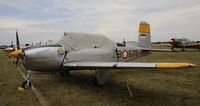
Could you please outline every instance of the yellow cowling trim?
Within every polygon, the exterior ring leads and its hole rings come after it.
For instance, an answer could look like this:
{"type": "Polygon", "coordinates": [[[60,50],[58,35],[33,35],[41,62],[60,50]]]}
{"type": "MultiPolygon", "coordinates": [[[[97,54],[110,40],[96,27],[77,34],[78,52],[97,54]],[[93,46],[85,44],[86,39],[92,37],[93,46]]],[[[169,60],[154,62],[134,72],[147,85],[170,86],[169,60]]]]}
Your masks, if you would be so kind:
{"type": "Polygon", "coordinates": [[[150,25],[148,24],[140,24],[139,27],[139,32],[148,33],[150,33],[150,25]]]}
{"type": "Polygon", "coordinates": [[[156,63],[156,68],[161,69],[169,69],[180,68],[184,68],[195,67],[198,65],[187,63],[158,63],[157,65],[156,63]]]}

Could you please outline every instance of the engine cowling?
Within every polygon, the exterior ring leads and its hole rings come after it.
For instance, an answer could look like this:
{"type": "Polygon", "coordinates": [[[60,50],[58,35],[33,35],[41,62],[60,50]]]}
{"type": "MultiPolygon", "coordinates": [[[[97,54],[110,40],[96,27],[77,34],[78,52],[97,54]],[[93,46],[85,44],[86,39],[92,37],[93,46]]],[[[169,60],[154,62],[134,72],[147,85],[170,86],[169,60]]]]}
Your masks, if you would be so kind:
{"type": "Polygon", "coordinates": [[[23,63],[26,69],[28,70],[44,72],[55,71],[60,69],[62,61],[64,57],[65,52],[64,48],[60,47],[40,47],[38,48],[31,48],[24,51],[24,56],[23,63]]]}

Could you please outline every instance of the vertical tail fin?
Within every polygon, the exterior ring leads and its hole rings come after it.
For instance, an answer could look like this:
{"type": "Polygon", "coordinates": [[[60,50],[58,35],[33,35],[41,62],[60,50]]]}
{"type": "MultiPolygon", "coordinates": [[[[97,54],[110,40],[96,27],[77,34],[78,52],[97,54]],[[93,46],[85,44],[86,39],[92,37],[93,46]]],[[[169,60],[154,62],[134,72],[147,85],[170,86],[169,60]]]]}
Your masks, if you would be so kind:
{"type": "Polygon", "coordinates": [[[151,42],[150,30],[150,26],[147,22],[143,21],[141,23],[140,21],[139,29],[138,44],[140,47],[147,48],[151,48],[152,47],[151,42]]]}

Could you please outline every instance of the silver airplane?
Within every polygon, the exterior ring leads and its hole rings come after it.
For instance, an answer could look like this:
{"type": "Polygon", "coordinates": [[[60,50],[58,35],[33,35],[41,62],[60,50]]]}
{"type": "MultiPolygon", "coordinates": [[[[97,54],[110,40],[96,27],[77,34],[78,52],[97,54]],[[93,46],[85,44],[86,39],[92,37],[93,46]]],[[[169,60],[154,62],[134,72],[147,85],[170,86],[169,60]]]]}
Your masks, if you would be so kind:
{"type": "Polygon", "coordinates": [[[136,68],[141,68],[160,69],[167,68],[165,69],[180,68],[185,68],[196,67],[197,65],[189,63],[154,63],[128,62],[128,61],[139,58],[149,55],[153,51],[167,51],[169,50],[151,49],[150,25],[145,22],[141,22],[139,26],[139,30],[138,43],[132,41],[120,44],[121,43],[116,43],[104,36],[99,34],[76,33],[74,32],[64,33],[64,36],[54,45],[48,45],[37,47],[27,48],[23,50],[19,50],[9,53],[13,56],[22,58],[24,66],[27,71],[27,76],[26,81],[22,83],[22,88],[31,88],[30,75],[31,72],[50,72],[59,71],[62,76],[68,76],[70,73],[70,71],[77,70],[81,70],[90,69],[95,70],[96,82],[99,86],[103,86],[107,79],[110,73],[110,69],[131,68],[135,69],[136,68]]]}

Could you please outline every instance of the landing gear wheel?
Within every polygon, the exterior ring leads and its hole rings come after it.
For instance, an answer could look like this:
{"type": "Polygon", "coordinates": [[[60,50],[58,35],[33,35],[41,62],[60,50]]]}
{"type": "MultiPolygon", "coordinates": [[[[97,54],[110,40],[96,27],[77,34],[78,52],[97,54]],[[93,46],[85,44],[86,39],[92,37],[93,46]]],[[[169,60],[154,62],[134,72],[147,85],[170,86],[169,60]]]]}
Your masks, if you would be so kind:
{"type": "Polygon", "coordinates": [[[184,46],[182,49],[182,52],[186,51],[185,50],[184,46]]]}
{"type": "Polygon", "coordinates": [[[92,80],[93,82],[93,86],[96,87],[100,87],[98,88],[103,87],[103,84],[99,84],[96,77],[92,80]]]}
{"type": "Polygon", "coordinates": [[[22,88],[26,89],[31,88],[32,84],[30,81],[27,80],[22,83],[22,88]]]}
{"type": "Polygon", "coordinates": [[[60,72],[60,74],[63,78],[65,76],[64,72],[60,72]]]}
{"type": "Polygon", "coordinates": [[[93,79],[92,78],[92,82],[94,87],[98,87],[98,83],[96,77],[93,79]]]}
{"type": "Polygon", "coordinates": [[[66,77],[70,76],[70,72],[67,70],[61,70],[60,73],[62,77],[68,76],[66,77]]]}

